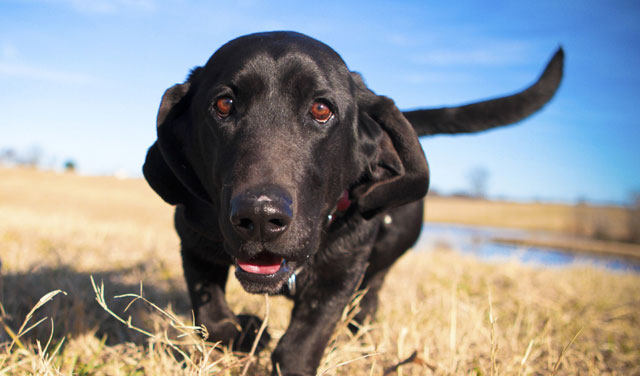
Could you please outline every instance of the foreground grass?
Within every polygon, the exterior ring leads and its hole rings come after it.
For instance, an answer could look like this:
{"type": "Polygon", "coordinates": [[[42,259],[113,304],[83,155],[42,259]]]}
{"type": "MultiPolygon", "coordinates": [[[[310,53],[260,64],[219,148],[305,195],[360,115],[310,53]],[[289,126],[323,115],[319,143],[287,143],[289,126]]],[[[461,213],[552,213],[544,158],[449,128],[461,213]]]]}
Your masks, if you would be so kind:
{"type": "MultiPolygon", "coordinates": [[[[118,180],[16,170],[0,170],[0,244],[3,275],[0,279],[0,374],[125,375],[190,375],[194,374],[259,375],[270,373],[269,353],[286,328],[291,304],[284,298],[255,296],[244,293],[236,281],[230,280],[228,298],[235,312],[268,315],[269,330],[274,339],[266,351],[254,357],[231,353],[228,349],[201,341],[193,327],[179,259],[178,240],[171,226],[171,208],[163,203],[139,180],[118,180]],[[122,318],[124,323],[112,316],[107,310],[122,318]],[[104,297],[101,307],[95,296],[104,297]],[[96,283],[97,294],[91,282],[91,275],[96,283]]],[[[350,316],[347,312],[319,372],[329,375],[382,375],[405,360],[409,361],[396,369],[397,375],[454,374],[640,374],[640,276],[615,274],[589,268],[535,269],[513,263],[487,264],[448,251],[407,253],[393,268],[381,293],[381,304],[376,320],[365,326],[356,337],[345,328],[350,316]]]]}

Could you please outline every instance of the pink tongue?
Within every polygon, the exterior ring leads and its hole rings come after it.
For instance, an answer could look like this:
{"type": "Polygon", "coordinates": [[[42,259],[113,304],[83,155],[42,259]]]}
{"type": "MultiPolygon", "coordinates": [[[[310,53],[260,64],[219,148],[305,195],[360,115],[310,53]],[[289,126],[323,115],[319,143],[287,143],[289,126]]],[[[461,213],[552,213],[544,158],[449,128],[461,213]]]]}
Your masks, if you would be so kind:
{"type": "Polygon", "coordinates": [[[248,260],[237,260],[238,266],[243,270],[249,273],[260,274],[273,274],[277,272],[280,268],[283,260],[281,257],[273,255],[263,252],[256,257],[252,259],[248,260]]]}

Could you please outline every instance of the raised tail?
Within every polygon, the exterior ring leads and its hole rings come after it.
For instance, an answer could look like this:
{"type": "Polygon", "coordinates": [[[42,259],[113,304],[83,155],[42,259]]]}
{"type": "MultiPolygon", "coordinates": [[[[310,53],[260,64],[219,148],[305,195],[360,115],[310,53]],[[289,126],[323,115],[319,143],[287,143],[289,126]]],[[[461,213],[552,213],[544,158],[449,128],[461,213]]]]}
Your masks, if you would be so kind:
{"type": "Polygon", "coordinates": [[[526,89],[516,94],[498,98],[455,107],[447,107],[435,109],[422,109],[402,112],[414,128],[419,136],[478,132],[515,123],[527,117],[542,108],[555,94],[563,77],[564,52],[561,46],[548,63],[543,73],[535,83],[526,89]]]}

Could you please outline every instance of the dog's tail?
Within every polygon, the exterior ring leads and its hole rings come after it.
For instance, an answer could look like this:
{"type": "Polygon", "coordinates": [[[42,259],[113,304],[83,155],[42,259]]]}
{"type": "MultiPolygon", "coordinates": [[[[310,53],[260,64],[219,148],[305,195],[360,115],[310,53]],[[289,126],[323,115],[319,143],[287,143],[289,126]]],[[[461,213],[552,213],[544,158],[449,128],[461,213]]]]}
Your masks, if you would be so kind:
{"type": "Polygon", "coordinates": [[[469,133],[482,131],[496,127],[513,124],[527,117],[542,108],[555,94],[560,84],[563,74],[564,52],[560,46],[548,63],[544,71],[537,81],[528,88],[516,94],[456,107],[449,107],[434,109],[421,109],[409,111],[403,111],[403,114],[413,126],[419,136],[443,134],[469,133]]]}

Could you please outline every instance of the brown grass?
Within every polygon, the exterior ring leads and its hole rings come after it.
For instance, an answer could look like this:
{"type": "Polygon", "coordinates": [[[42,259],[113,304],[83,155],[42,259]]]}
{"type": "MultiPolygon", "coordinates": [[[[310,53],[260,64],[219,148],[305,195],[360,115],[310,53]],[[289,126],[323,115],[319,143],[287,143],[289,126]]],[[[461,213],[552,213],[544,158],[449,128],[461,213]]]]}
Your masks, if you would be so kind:
{"type": "MultiPolygon", "coordinates": [[[[141,179],[121,180],[0,168],[0,256],[3,264],[0,280],[0,375],[198,375],[202,374],[241,375],[249,362],[246,375],[261,375],[270,373],[269,353],[277,342],[253,359],[199,339],[193,327],[180,264],[178,241],[171,224],[172,209],[158,198],[141,179]],[[39,302],[41,297],[57,290],[65,291],[46,302],[39,302]],[[95,280],[98,293],[94,291],[90,276],[95,280]],[[95,296],[104,297],[100,305],[95,296]],[[31,309],[40,305],[30,317],[31,309]]],[[[511,375],[556,374],[625,375],[640,374],[640,276],[627,274],[615,274],[589,268],[535,269],[513,263],[489,264],[443,250],[409,253],[394,266],[381,293],[382,302],[376,320],[366,325],[356,337],[345,328],[350,316],[346,314],[320,367],[320,375],[384,375],[386,370],[399,375],[511,375]]],[[[230,280],[228,299],[235,312],[250,312],[265,317],[267,306],[264,297],[245,294],[235,279],[230,280]]],[[[270,297],[268,303],[269,331],[276,340],[283,334],[292,304],[282,297],[270,297]]]]}
{"type": "Polygon", "coordinates": [[[521,203],[501,201],[494,201],[436,196],[428,196],[425,212],[427,221],[457,223],[497,227],[507,227],[531,230],[542,230],[592,236],[598,236],[597,232],[604,232],[612,239],[626,239],[629,235],[629,212],[622,207],[616,206],[573,205],[546,203],[521,203]]]}

